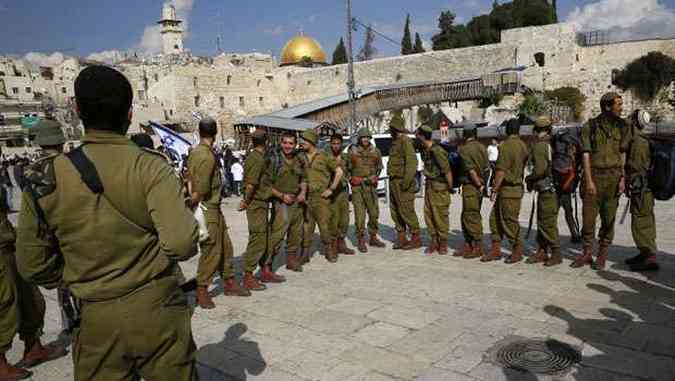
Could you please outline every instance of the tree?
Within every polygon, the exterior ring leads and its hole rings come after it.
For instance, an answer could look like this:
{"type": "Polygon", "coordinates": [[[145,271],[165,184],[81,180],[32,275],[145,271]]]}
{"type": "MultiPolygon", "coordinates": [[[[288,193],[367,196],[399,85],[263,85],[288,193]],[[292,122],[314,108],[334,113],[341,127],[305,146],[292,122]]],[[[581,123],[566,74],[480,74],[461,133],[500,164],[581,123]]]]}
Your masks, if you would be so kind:
{"type": "Polygon", "coordinates": [[[665,87],[672,83],[675,77],[675,60],[663,53],[654,51],[631,62],[624,69],[617,72],[615,76],[614,83],[623,90],[630,90],[640,99],[646,101],[651,101],[665,87]]]}
{"type": "Polygon", "coordinates": [[[343,39],[341,37],[334,51],[333,56],[332,65],[343,64],[348,62],[348,59],[346,50],[343,39]]]}
{"type": "Polygon", "coordinates": [[[553,21],[554,23],[558,23],[557,3],[557,0],[553,0],[552,3],[553,21]]]}
{"type": "Polygon", "coordinates": [[[357,61],[366,61],[371,59],[377,54],[377,50],[374,45],[375,35],[371,25],[366,28],[365,40],[363,45],[357,56],[357,61]]]}
{"type": "Polygon", "coordinates": [[[413,50],[414,53],[424,53],[425,51],[422,40],[418,32],[417,34],[416,32],[415,43],[413,50]]]}
{"type": "Polygon", "coordinates": [[[469,46],[471,45],[471,38],[466,28],[462,25],[453,25],[456,17],[452,11],[443,11],[439,18],[439,26],[440,32],[432,37],[433,46],[433,50],[441,50],[459,48],[469,46]]]}
{"type": "Polygon", "coordinates": [[[404,32],[401,44],[401,55],[407,55],[414,53],[410,28],[410,15],[408,14],[406,18],[406,24],[405,22],[404,32]]]}
{"type": "Polygon", "coordinates": [[[495,29],[494,29],[491,23],[491,17],[488,15],[480,15],[482,16],[475,17],[468,23],[466,27],[471,36],[472,45],[483,45],[496,43],[500,41],[499,32],[495,29]]]}

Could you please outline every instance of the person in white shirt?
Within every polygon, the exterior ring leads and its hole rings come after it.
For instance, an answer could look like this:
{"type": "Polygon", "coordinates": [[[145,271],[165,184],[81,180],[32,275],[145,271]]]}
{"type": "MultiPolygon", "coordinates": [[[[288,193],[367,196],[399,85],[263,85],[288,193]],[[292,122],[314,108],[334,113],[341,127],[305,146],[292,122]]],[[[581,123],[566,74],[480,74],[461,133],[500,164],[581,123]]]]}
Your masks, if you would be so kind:
{"type": "Polygon", "coordinates": [[[498,143],[496,139],[492,139],[491,144],[488,146],[487,151],[488,155],[488,159],[491,169],[490,181],[488,183],[491,187],[493,182],[495,169],[499,154],[498,143]]]}
{"type": "Polygon", "coordinates": [[[234,193],[238,196],[240,196],[241,184],[243,180],[244,169],[239,162],[236,158],[230,169],[232,176],[234,184],[234,193]]]}

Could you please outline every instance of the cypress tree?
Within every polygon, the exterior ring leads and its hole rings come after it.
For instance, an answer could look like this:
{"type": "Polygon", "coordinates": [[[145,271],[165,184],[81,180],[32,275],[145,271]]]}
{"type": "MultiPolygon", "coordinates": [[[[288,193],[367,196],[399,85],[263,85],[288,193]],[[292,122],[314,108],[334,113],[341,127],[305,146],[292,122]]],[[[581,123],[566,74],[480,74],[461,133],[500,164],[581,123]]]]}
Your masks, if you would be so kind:
{"type": "Polygon", "coordinates": [[[419,34],[420,33],[416,33],[414,49],[413,48],[414,53],[424,53],[425,51],[422,40],[419,34]]]}
{"type": "Polygon", "coordinates": [[[332,64],[334,65],[347,63],[348,61],[346,49],[344,43],[343,38],[340,38],[338,45],[337,45],[333,54],[333,59],[332,64]]]}
{"type": "Polygon", "coordinates": [[[404,32],[401,44],[401,55],[407,55],[414,53],[410,28],[410,15],[408,14],[406,18],[406,24],[405,22],[404,32]]]}

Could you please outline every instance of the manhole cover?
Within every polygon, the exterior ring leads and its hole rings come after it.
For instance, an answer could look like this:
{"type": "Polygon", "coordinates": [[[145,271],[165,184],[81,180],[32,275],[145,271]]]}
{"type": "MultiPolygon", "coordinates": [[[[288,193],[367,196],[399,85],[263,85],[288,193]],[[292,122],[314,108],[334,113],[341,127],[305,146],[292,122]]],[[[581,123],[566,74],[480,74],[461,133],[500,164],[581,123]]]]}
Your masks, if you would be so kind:
{"type": "Polygon", "coordinates": [[[574,365],[581,361],[581,355],[579,351],[570,345],[551,339],[533,339],[511,338],[498,343],[490,352],[493,360],[503,367],[540,374],[559,374],[568,370],[574,365]]]}

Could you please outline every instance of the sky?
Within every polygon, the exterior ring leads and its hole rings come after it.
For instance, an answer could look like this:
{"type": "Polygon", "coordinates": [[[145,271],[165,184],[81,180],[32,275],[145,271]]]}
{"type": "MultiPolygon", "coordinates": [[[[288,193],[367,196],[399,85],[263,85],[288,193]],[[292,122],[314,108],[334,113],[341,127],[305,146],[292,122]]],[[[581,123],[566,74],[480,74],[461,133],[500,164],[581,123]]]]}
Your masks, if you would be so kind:
{"type": "MultiPolygon", "coordinates": [[[[157,24],[164,0],[0,0],[0,54],[23,56],[36,64],[58,62],[65,55],[104,60],[119,56],[119,51],[136,52],[140,55],[157,53],[161,48],[157,24]]],[[[184,45],[196,55],[213,55],[217,53],[217,37],[221,35],[221,49],[226,52],[262,52],[277,56],[286,41],[301,32],[318,40],[330,58],[339,38],[345,34],[345,0],[168,0],[175,5],[180,18],[185,20],[187,32],[184,45]]],[[[561,20],[577,23],[582,30],[617,28],[623,30],[627,37],[675,36],[675,0],[558,0],[558,13],[561,20]]],[[[451,10],[456,13],[458,22],[465,23],[473,17],[490,11],[492,0],[353,0],[353,13],[355,18],[400,42],[406,14],[410,13],[414,32],[419,32],[427,45],[437,30],[438,15],[444,10],[451,10]]],[[[397,55],[401,48],[378,37],[376,43],[380,56],[397,55]]],[[[363,42],[364,32],[362,27],[354,34],[355,54],[363,42]]]]}

